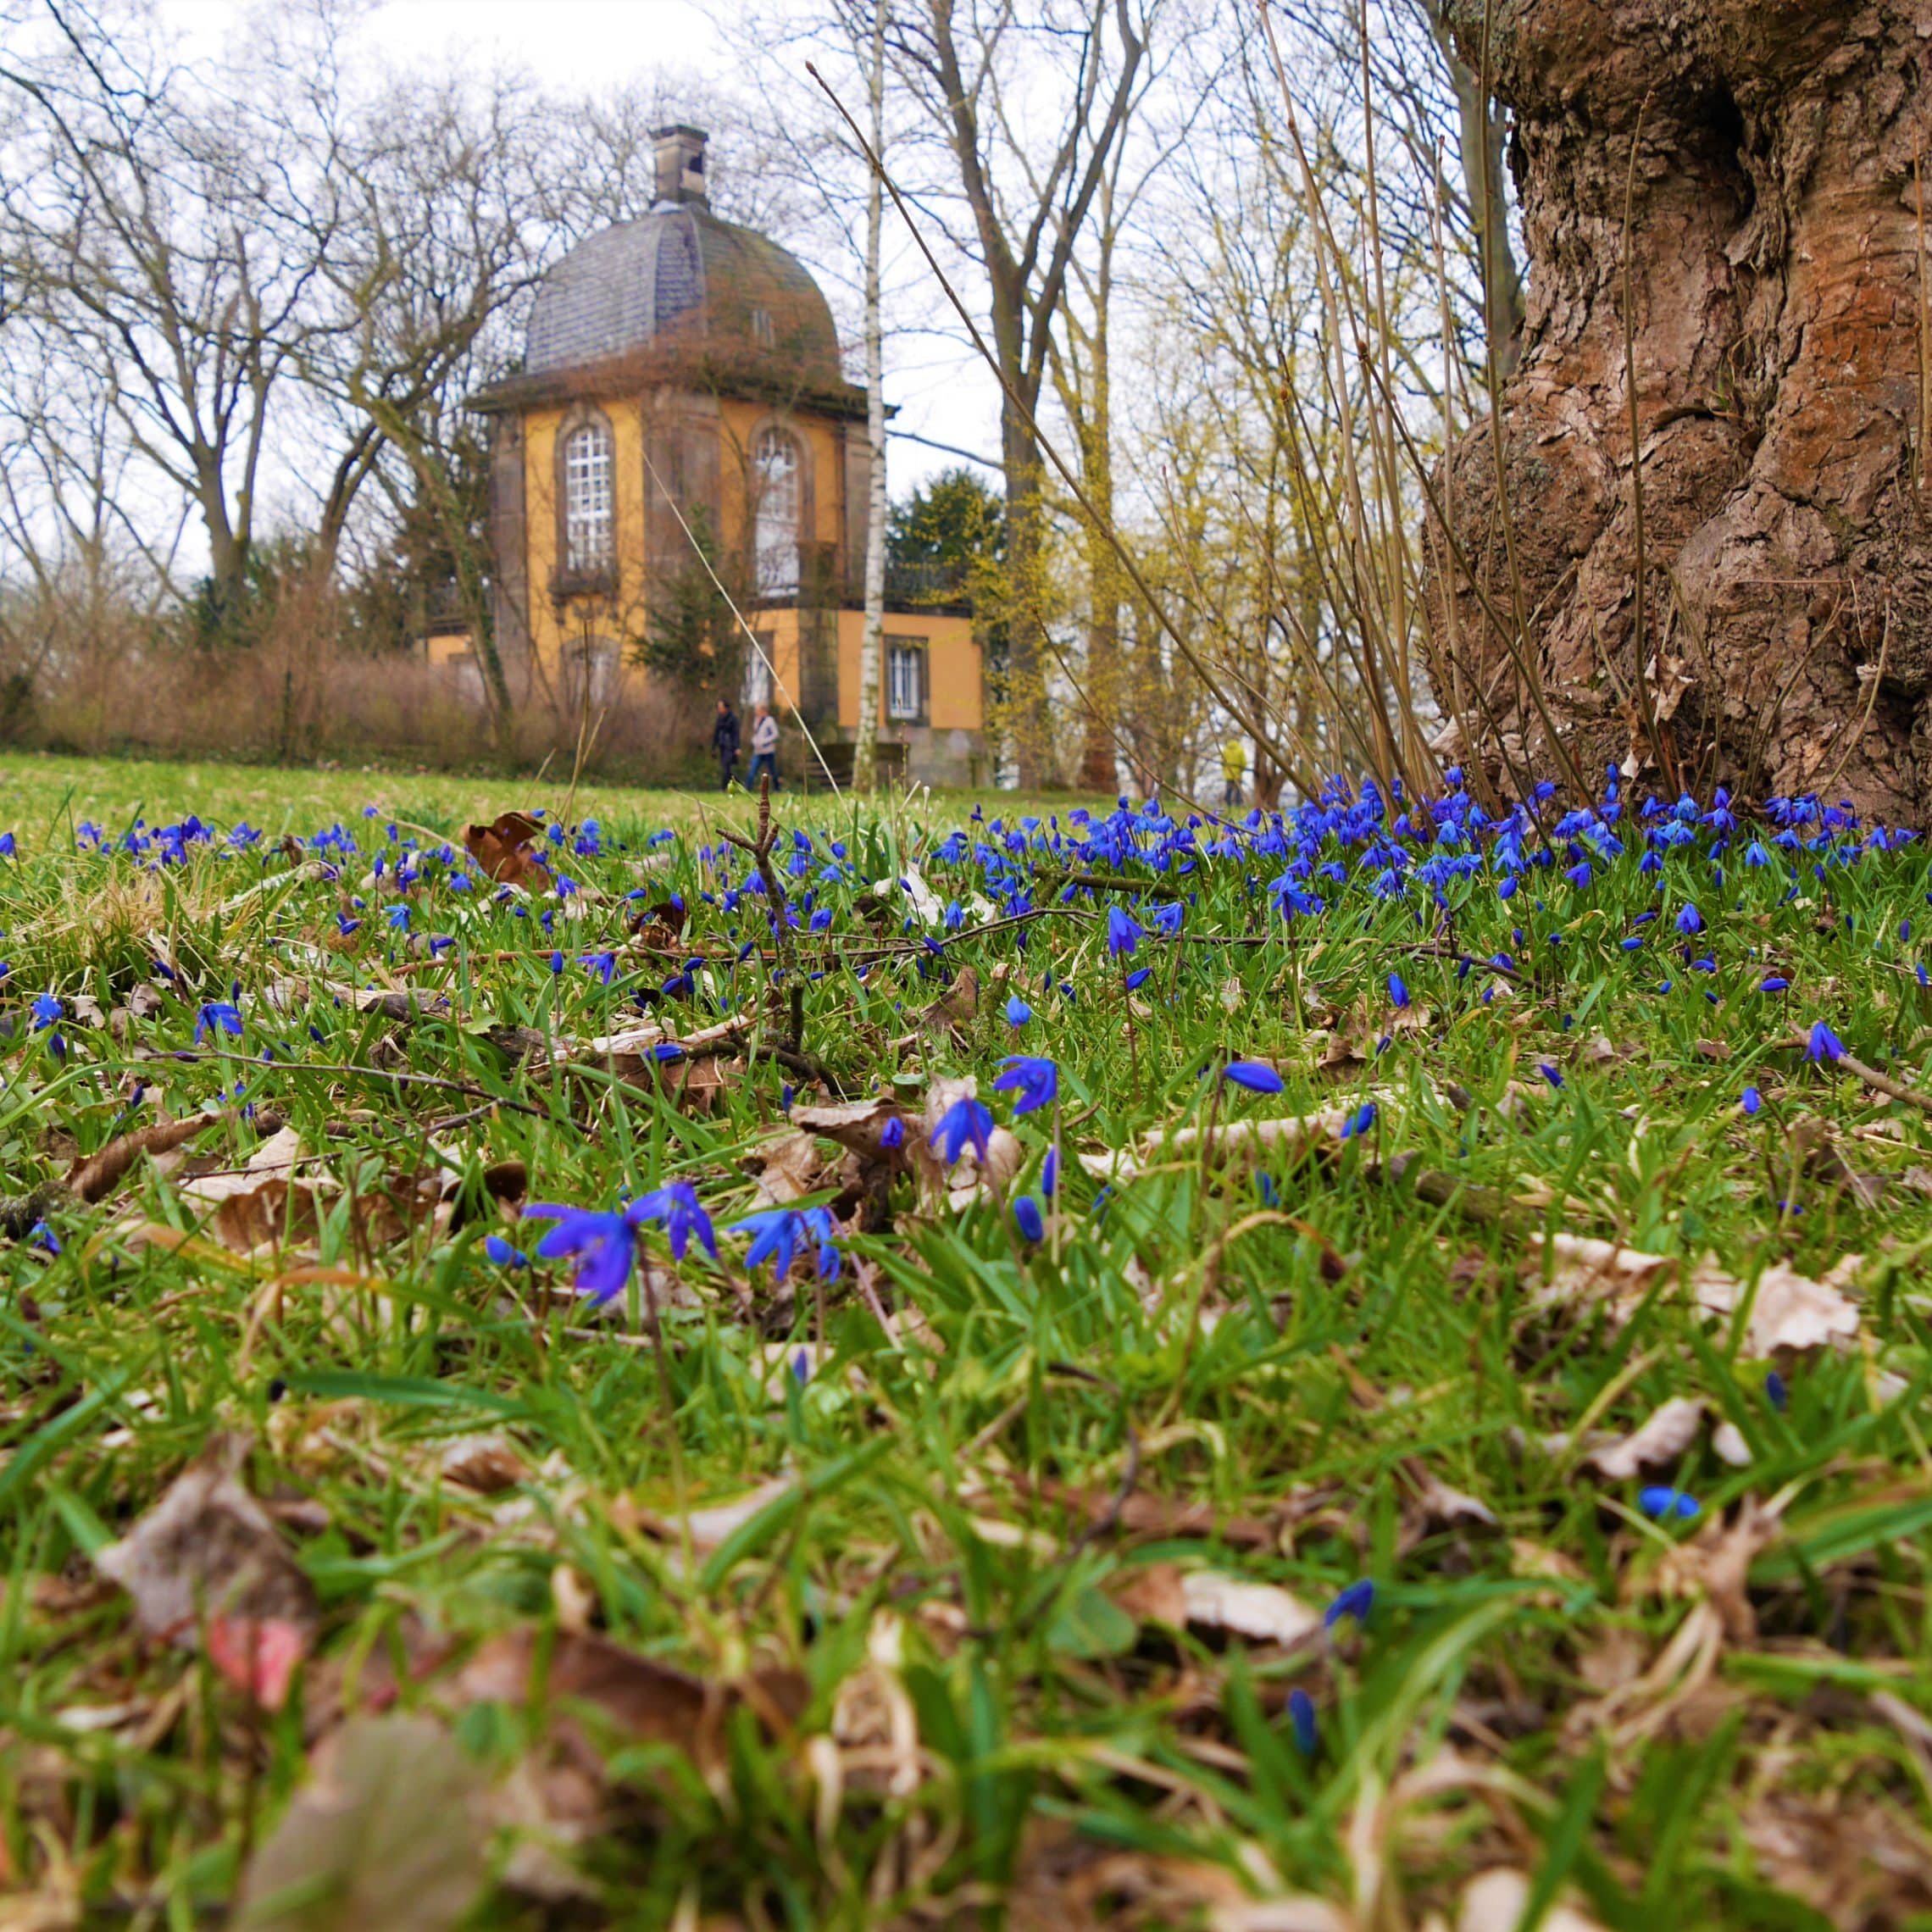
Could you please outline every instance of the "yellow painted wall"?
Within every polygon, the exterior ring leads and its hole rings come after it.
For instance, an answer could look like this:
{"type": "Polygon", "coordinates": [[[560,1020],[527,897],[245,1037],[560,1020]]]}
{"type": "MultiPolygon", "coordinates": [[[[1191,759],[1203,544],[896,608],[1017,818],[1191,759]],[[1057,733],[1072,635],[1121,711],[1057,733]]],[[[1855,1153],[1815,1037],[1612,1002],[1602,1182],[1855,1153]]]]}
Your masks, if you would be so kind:
{"type": "MultiPolygon", "coordinates": [[[[980,646],[974,637],[969,618],[937,612],[886,614],[885,637],[923,640],[927,647],[930,686],[927,723],[935,730],[982,730],[984,724],[984,692],[980,646]]],[[[856,729],[858,723],[863,613],[842,609],[839,613],[839,723],[843,729],[856,729]]],[[[881,663],[879,724],[886,727],[887,680],[885,664],[881,663]]]]}
{"type": "Polygon", "coordinates": [[[842,467],[836,424],[834,419],[789,411],[774,412],[764,404],[727,397],[720,402],[719,442],[720,508],[725,530],[732,541],[742,541],[746,527],[749,457],[752,441],[760,428],[774,422],[798,437],[807,450],[807,486],[810,494],[811,515],[802,541],[835,545],[840,541],[843,507],[842,467]]]}
{"type": "MultiPolygon", "coordinates": [[[[567,631],[549,595],[558,558],[558,490],[555,441],[567,412],[560,408],[529,411],[525,416],[525,527],[527,535],[530,631],[534,647],[547,664],[555,665],[567,631]]],[[[609,627],[630,636],[641,636],[644,626],[645,505],[641,402],[610,399],[599,403],[609,422],[613,436],[614,536],[618,565],[617,597],[609,616],[609,627]]]]}

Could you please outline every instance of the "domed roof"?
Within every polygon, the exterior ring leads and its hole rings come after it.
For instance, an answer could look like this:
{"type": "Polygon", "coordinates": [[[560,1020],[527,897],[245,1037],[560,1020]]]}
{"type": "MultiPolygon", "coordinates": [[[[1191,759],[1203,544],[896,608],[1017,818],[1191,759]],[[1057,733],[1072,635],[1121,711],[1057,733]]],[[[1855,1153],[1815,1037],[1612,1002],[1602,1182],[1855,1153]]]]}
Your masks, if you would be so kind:
{"type": "Polygon", "coordinates": [[[837,340],[829,306],[813,277],[797,258],[763,235],[717,219],[702,203],[660,201],[645,217],[595,233],[573,249],[548,273],[536,298],[527,333],[525,372],[529,376],[578,369],[651,348],[685,349],[712,364],[751,371],[761,368],[789,384],[836,386],[841,379],[837,340]]]}

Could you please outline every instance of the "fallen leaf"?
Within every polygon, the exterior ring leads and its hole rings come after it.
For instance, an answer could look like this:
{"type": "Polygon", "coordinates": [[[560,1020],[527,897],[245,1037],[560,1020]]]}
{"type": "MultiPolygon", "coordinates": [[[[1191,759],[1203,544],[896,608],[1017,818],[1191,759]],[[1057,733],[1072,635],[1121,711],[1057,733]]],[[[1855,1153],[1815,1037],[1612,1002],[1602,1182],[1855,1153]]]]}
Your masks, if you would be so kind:
{"type": "Polygon", "coordinates": [[[542,830],[540,822],[525,814],[514,811],[502,813],[489,825],[469,824],[464,833],[464,846],[472,858],[492,880],[530,889],[547,889],[552,881],[530,843],[542,830]]]}
{"type": "MultiPolygon", "coordinates": [[[[1463,1894],[1457,1922],[1457,1932],[1517,1932],[1530,1894],[1530,1879],[1521,1871],[1498,1866],[1472,1879],[1463,1894]]],[[[1604,1932],[1601,1923],[1578,1908],[1558,1900],[1549,1906],[1538,1922],[1543,1932],[1604,1932]]]]}
{"type": "Polygon", "coordinates": [[[1276,1585],[1252,1581],[1210,1569],[1182,1569],[1173,1564],[1155,1563],[1135,1570],[1110,1593],[1119,1607],[1141,1620],[1220,1631],[1264,1642],[1291,1645],[1303,1640],[1321,1628],[1321,1616],[1276,1585]]]}
{"type": "Polygon", "coordinates": [[[155,1123],[116,1137],[89,1157],[75,1163],[67,1175],[67,1187],[81,1202],[93,1205],[104,1198],[142,1157],[168,1152],[185,1145],[216,1122],[214,1115],[192,1115],[184,1119],[155,1123]]]}
{"type": "Polygon", "coordinates": [[[320,1620],[316,1595],[260,1503],[236,1480],[247,1446],[245,1439],[225,1436],[213,1444],[201,1460],[185,1471],[125,1536],[97,1552],[97,1572],[129,1592],[138,1624],[150,1635],[190,1652],[201,1648],[205,1632],[209,1656],[225,1674],[269,1709],[280,1707],[293,1669],[313,1641],[320,1620]]]}
{"type": "Polygon", "coordinates": [[[1646,1471],[1664,1467],[1679,1458],[1698,1438],[1706,1409],[1701,1401],[1677,1396],[1664,1402],[1638,1429],[1606,1446],[1591,1450],[1583,1460],[1609,1481],[1627,1481],[1646,1471]]]}
{"type": "Polygon", "coordinates": [[[530,1472],[521,1456],[507,1438],[496,1435],[472,1435],[457,1437],[443,1446],[439,1463],[443,1480],[479,1495],[494,1496],[526,1481],[530,1472]]]}
{"type": "Polygon", "coordinates": [[[214,1173],[181,1182],[177,1191],[182,1199],[199,1209],[209,1210],[208,1229],[223,1246],[236,1252],[249,1253],[266,1245],[279,1244],[286,1232],[300,1235],[314,1230],[321,1177],[297,1183],[294,1178],[302,1148],[295,1130],[285,1126],[258,1149],[242,1169],[214,1173]]]}
{"type": "Polygon", "coordinates": [[[826,1163],[812,1131],[793,1131],[766,1141],[754,1152],[760,1164],[754,1183],[754,1209],[786,1206],[826,1186],[826,1163]]]}
{"type": "Polygon", "coordinates": [[[1698,1306],[1707,1313],[1732,1317],[1749,1292],[1751,1302],[1745,1342],[1746,1354],[1764,1357],[1782,1350],[1802,1352],[1851,1341],[1860,1330],[1859,1309],[1841,1291],[1838,1282],[1856,1278],[1863,1258],[1854,1255],[1841,1261],[1825,1281],[1807,1278],[1782,1262],[1771,1263],[1760,1274],[1753,1293],[1707,1260],[1692,1275],[1692,1291],[1698,1306]]]}
{"type": "Polygon", "coordinates": [[[242,1932],[444,1932],[464,1918],[485,1882],[484,1834],[472,1807],[480,1781],[468,1758],[439,1724],[423,1715],[396,1713],[353,1718],[339,1734],[314,1780],[297,1795],[276,1829],[253,1855],[242,1877],[236,1924],[242,1932]]]}

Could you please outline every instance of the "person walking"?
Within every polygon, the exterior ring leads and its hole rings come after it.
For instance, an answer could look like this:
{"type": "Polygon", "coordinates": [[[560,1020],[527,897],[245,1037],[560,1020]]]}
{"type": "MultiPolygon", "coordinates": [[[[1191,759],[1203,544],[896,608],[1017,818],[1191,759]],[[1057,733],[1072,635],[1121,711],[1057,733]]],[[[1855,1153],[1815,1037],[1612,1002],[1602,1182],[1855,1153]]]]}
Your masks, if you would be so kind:
{"type": "Polygon", "coordinates": [[[772,791],[776,791],[783,789],[775,763],[780,730],[777,722],[765,704],[756,706],[751,736],[752,760],[747,784],[753,791],[758,788],[762,770],[770,775],[772,791]]]}
{"type": "Polygon", "coordinates": [[[726,698],[720,697],[718,702],[712,741],[714,754],[719,763],[721,790],[729,791],[741,744],[740,720],[726,698]]]}
{"type": "Polygon", "coordinates": [[[1243,802],[1243,783],[1246,765],[1246,748],[1238,738],[1230,736],[1222,747],[1221,762],[1224,782],[1224,808],[1230,808],[1237,807],[1243,802]]]}

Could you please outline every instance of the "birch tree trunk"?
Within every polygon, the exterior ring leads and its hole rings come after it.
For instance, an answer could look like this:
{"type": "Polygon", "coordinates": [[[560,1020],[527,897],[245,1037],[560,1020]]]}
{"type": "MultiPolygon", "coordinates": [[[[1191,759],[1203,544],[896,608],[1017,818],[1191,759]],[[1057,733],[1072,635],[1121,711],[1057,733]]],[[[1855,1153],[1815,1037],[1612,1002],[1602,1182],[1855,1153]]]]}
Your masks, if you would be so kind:
{"type": "MultiPolygon", "coordinates": [[[[883,189],[876,170],[869,180],[864,284],[864,325],[869,465],[863,622],[853,771],[854,789],[869,794],[876,786],[876,750],[882,675],[887,494],[882,364],[881,280],[883,189]]],[[[870,143],[881,167],[884,164],[884,109],[886,0],[874,0],[869,75],[870,143]]]]}
{"type": "Polygon", "coordinates": [[[1560,737],[1593,784],[1617,763],[1645,790],[1729,782],[1753,792],[1818,791],[1910,823],[1932,802],[1932,538],[1923,443],[1928,391],[1925,236],[1917,186],[1932,119],[1932,0],[1450,0],[1461,55],[1509,108],[1530,270],[1524,352],[1502,393],[1500,461],[1485,425],[1461,440],[1447,480],[1458,554],[1432,586],[1435,633],[1489,709],[1486,747],[1519,773],[1560,776],[1551,740],[1560,737]]]}

